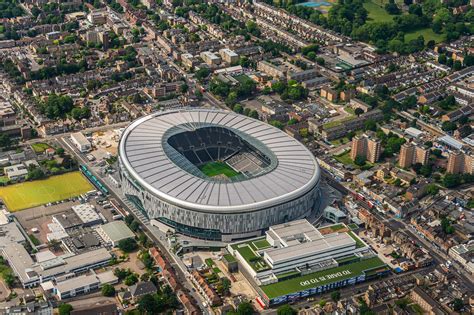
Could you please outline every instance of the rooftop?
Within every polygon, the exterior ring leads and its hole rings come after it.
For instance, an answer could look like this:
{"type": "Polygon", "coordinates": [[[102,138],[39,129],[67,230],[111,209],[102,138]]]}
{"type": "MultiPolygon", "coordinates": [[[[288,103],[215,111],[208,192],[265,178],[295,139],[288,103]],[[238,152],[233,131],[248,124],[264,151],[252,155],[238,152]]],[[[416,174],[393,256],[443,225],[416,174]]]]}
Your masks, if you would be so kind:
{"type": "Polygon", "coordinates": [[[268,207],[293,199],[297,196],[312,189],[319,179],[320,173],[316,160],[309,150],[296,140],[277,128],[257,120],[231,112],[221,110],[189,109],[161,112],[147,116],[135,121],[125,130],[120,142],[119,154],[124,166],[137,183],[161,198],[179,206],[207,211],[231,212],[252,210],[263,206],[268,207]],[[167,141],[173,134],[194,131],[204,127],[218,127],[230,130],[246,141],[252,143],[260,152],[262,147],[257,147],[258,142],[275,156],[276,167],[267,173],[237,182],[214,181],[200,177],[178,166],[178,161],[168,156],[173,149],[167,141]]]}
{"type": "Polygon", "coordinates": [[[100,227],[105,234],[109,237],[112,242],[117,242],[124,239],[130,238],[134,238],[135,236],[134,234],[126,224],[122,221],[113,221],[106,224],[100,226],[100,227]]]}
{"type": "Polygon", "coordinates": [[[283,281],[268,285],[262,286],[261,289],[267,296],[270,299],[289,294],[339,281],[355,277],[363,274],[364,271],[386,268],[386,265],[377,257],[372,257],[361,261],[346,265],[328,269],[283,281]]]}

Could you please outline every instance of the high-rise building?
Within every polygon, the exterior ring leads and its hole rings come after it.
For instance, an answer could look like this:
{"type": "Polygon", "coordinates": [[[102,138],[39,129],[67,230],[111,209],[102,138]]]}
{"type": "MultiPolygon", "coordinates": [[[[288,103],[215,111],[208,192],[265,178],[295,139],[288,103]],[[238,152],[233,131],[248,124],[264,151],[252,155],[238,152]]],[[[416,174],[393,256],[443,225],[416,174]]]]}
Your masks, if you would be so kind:
{"type": "Polygon", "coordinates": [[[374,163],[378,161],[381,153],[381,144],[380,140],[376,139],[370,135],[365,134],[361,136],[356,136],[352,141],[351,157],[354,161],[357,156],[361,156],[365,157],[368,162],[374,163]]]}
{"type": "Polygon", "coordinates": [[[399,166],[402,168],[407,168],[414,164],[421,163],[419,164],[426,165],[428,162],[429,154],[429,150],[422,147],[413,143],[406,143],[401,146],[399,161],[399,166]]]}
{"type": "Polygon", "coordinates": [[[473,165],[474,161],[473,157],[470,156],[464,153],[457,151],[459,152],[456,152],[450,153],[448,161],[447,169],[447,173],[458,174],[473,174],[474,169],[473,165]]]}

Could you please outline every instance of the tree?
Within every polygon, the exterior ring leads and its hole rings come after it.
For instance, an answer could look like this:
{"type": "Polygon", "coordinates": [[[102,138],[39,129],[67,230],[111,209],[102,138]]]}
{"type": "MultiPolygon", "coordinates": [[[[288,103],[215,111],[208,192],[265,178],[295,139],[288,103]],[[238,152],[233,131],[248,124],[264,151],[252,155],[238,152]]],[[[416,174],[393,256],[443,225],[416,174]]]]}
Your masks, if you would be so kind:
{"type": "Polygon", "coordinates": [[[432,148],[431,153],[438,158],[441,158],[442,156],[442,151],[439,149],[435,149],[437,148],[433,149],[432,148]]]}
{"type": "Polygon", "coordinates": [[[138,311],[139,309],[142,314],[154,314],[156,313],[159,306],[156,300],[153,295],[149,294],[148,294],[146,295],[145,295],[141,298],[140,299],[138,303],[138,311]]]}
{"type": "Polygon", "coordinates": [[[446,64],[447,60],[447,58],[445,54],[440,54],[438,57],[438,62],[441,64],[446,64]]]}
{"type": "Polygon", "coordinates": [[[59,149],[58,147],[55,151],[55,154],[61,156],[61,157],[64,156],[65,152],[64,148],[59,147],[59,149]]]}
{"type": "Polygon", "coordinates": [[[441,226],[444,233],[449,234],[453,234],[454,232],[454,228],[451,224],[451,221],[446,217],[442,217],[441,222],[441,226]]]}
{"type": "Polygon", "coordinates": [[[366,157],[361,155],[359,155],[354,159],[354,163],[359,166],[364,166],[366,162],[366,157]]]}
{"type": "Polygon", "coordinates": [[[453,301],[453,310],[455,310],[457,312],[461,311],[464,306],[464,304],[462,300],[463,299],[457,298],[456,297],[453,301]]]}
{"type": "Polygon", "coordinates": [[[376,131],[377,127],[377,125],[375,121],[376,120],[370,119],[368,119],[364,124],[364,130],[368,131],[366,130],[376,131]]]}
{"type": "Polygon", "coordinates": [[[228,278],[224,277],[223,277],[217,287],[218,292],[226,296],[229,295],[231,286],[231,282],[228,278]]]}
{"type": "Polygon", "coordinates": [[[237,307],[236,314],[237,315],[250,315],[254,314],[254,309],[251,303],[249,302],[243,302],[237,307]]]}
{"type": "Polygon", "coordinates": [[[33,164],[31,164],[28,169],[28,174],[27,176],[28,180],[36,180],[41,179],[45,177],[45,174],[41,168],[33,164]]]}
{"type": "Polygon", "coordinates": [[[243,113],[243,106],[240,104],[236,104],[233,109],[234,112],[241,114],[243,113]]]}
{"type": "Polygon", "coordinates": [[[134,273],[130,273],[124,280],[124,284],[128,286],[134,285],[134,284],[138,282],[138,278],[136,274],[134,273]]]}
{"type": "Polygon", "coordinates": [[[62,304],[58,306],[59,315],[69,315],[73,309],[72,305],[68,304],[62,304]]]}
{"type": "Polygon", "coordinates": [[[12,142],[9,135],[5,133],[0,133],[0,147],[3,148],[9,148],[11,146],[12,142]]]}
{"type": "Polygon", "coordinates": [[[123,252],[128,253],[132,252],[137,249],[138,246],[136,242],[133,238],[129,238],[119,241],[118,246],[123,252]]]}
{"type": "Polygon", "coordinates": [[[180,92],[183,94],[187,93],[189,89],[189,86],[188,85],[184,83],[184,85],[183,83],[180,87],[180,92]]]}
{"type": "Polygon", "coordinates": [[[129,226],[132,231],[137,232],[140,228],[140,223],[138,221],[134,220],[133,220],[129,226]]]}
{"type": "Polygon", "coordinates": [[[426,189],[426,192],[429,194],[434,196],[438,194],[439,190],[439,187],[435,184],[429,184],[426,189]]]}
{"type": "Polygon", "coordinates": [[[296,310],[287,304],[284,305],[278,308],[277,313],[279,315],[296,315],[298,313],[297,310],[296,310]]]}
{"type": "Polygon", "coordinates": [[[106,284],[101,288],[101,292],[103,296],[110,297],[115,296],[115,288],[110,284],[106,284]]]}
{"type": "Polygon", "coordinates": [[[315,61],[317,57],[316,53],[312,51],[307,54],[307,58],[313,61],[315,61]]]}
{"type": "Polygon", "coordinates": [[[452,188],[457,186],[461,184],[461,179],[459,175],[457,174],[446,174],[443,179],[443,185],[448,188],[452,188]]]}
{"type": "Polygon", "coordinates": [[[341,295],[340,291],[335,291],[331,293],[331,299],[335,302],[336,302],[340,299],[341,295]]]}
{"type": "Polygon", "coordinates": [[[364,113],[364,110],[360,108],[356,108],[354,111],[355,115],[358,116],[359,116],[364,113]]]}
{"type": "Polygon", "coordinates": [[[210,73],[210,70],[207,68],[200,68],[195,74],[195,78],[199,81],[201,81],[208,77],[210,73]]]}
{"type": "Polygon", "coordinates": [[[4,271],[2,274],[2,277],[6,285],[10,288],[12,288],[14,284],[15,280],[15,277],[11,271],[9,270],[8,272],[4,271]]]}
{"type": "Polygon", "coordinates": [[[277,120],[272,120],[268,123],[271,125],[277,128],[282,129],[283,129],[284,125],[283,123],[277,120]]]}
{"type": "Polygon", "coordinates": [[[249,114],[249,117],[256,119],[259,119],[259,115],[257,111],[255,110],[251,110],[249,114]]]}
{"type": "Polygon", "coordinates": [[[454,61],[453,65],[453,69],[457,71],[461,70],[462,69],[462,65],[461,61],[457,60],[455,61],[454,61]]]}
{"type": "Polygon", "coordinates": [[[450,121],[447,121],[443,122],[442,126],[442,130],[447,131],[453,131],[457,129],[457,127],[456,123],[450,121]]]}

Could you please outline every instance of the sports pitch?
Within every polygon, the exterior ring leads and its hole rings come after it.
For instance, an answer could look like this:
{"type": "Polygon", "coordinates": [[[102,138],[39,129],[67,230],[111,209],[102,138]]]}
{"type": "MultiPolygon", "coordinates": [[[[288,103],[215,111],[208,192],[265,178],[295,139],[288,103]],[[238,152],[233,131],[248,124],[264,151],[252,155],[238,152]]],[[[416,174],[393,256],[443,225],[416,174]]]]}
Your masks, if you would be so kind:
{"type": "Polygon", "coordinates": [[[237,172],[225,163],[221,162],[211,162],[201,166],[200,169],[206,176],[211,177],[217,176],[220,175],[224,175],[229,178],[239,175],[239,173],[237,172]]]}
{"type": "Polygon", "coordinates": [[[4,202],[9,210],[13,212],[69,198],[74,197],[94,189],[94,188],[80,172],[74,172],[51,177],[47,179],[21,183],[0,188],[0,197],[4,202]]]}

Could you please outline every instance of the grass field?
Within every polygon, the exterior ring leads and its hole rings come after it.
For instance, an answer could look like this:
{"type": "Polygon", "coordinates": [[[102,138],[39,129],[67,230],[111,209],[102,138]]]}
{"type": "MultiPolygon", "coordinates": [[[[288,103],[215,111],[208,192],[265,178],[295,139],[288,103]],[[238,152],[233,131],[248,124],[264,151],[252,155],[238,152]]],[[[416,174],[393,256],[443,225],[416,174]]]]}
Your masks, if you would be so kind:
{"type": "Polygon", "coordinates": [[[423,35],[426,44],[428,41],[433,40],[437,43],[438,43],[442,42],[446,40],[446,34],[435,34],[431,28],[423,28],[425,29],[420,29],[416,31],[408,33],[405,36],[405,42],[409,42],[410,40],[418,38],[421,35],[423,35]]]}
{"type": "Polygon", "coordinates": [[[368,0],[370,1],[366,1],[363,5],[365,9],[369,12],[367,21],[368,23],[375,22],[389,22],[393,21],[393,15],[388,14],[384,7],[378,4],[372,0],[368,0]]]}
{"type": "Polygon", "coordinates": [[[335,156],[334,157],[336,160],[345,165],[350,165],[355,168],[357,168],[363,170],[367,170],[373,167],[375,165],[371,163],[366,161],[364,166],[357,166],[351,158],[350,154],[350,150],[343,154],[335,156]]]}
{"type": "Polygon", "coordinates": [[[368,259],[358,262],[325,270],[319,272],[313,273],[268,285],[260,287],[270,300],[271,299],[284,295],[294,293],[311,288],[354,277],[362,274],[363,271],[378,268],[386,265],[377,257],[373,257],[368,259]],[[337,272],[349,271],[350,273],[346,275],[334,276],[337,272]],[[309,280],[315,280],[311,283],[309,280]],[[326,277],[329,275],[333,275],[330,277],[326,277]]]}
{"type": "Polygon", "coordinates": [[[49,148],[52,148],[46,143],[33,143],[35,144],[31,144],[32,149],[36,152],[34,153],[42,153],[49,148]]]}
{"type": "Polygon", "coordinates": [[[239,175],[239,173],[234,170],[228,165],[226,163],[220,162],[212,162],[204,165],[200,167],[200,170],[207,176],[212,177],[220,175],[224,175],[229,178],[239,175]]]}
{"type": "Polygon", "coordinates": [[[21,183],[0,188],[0,197],[4,202],[9,210],[13,212],[65,199],[77,196],[93,189],[95,189],[79,171],[51,177],[48,179],[21,183]]]}

